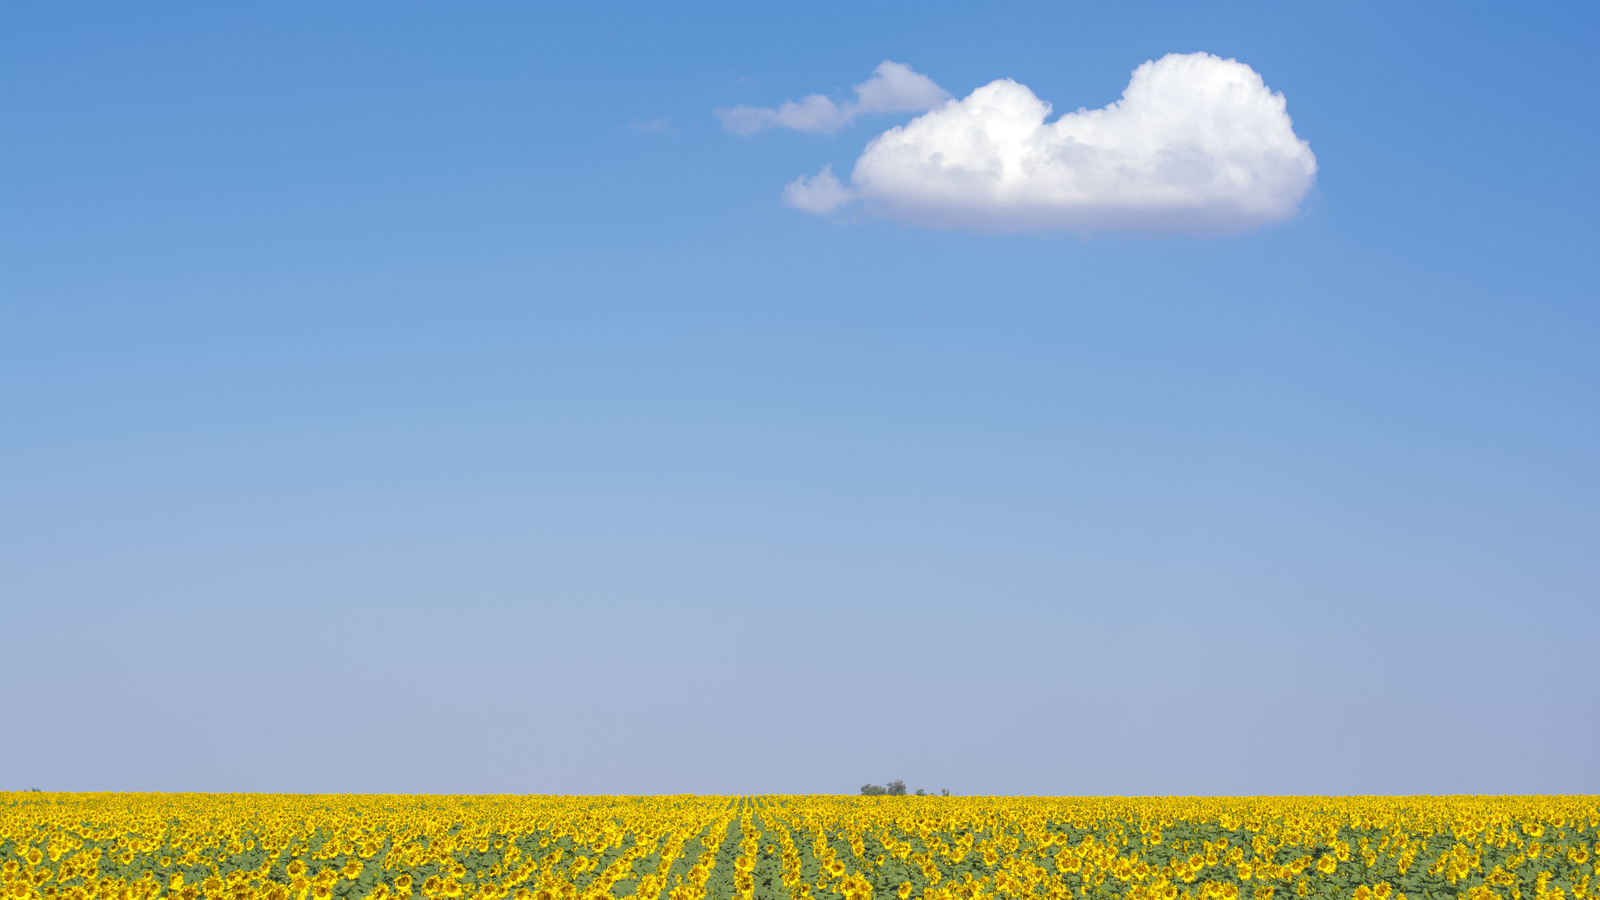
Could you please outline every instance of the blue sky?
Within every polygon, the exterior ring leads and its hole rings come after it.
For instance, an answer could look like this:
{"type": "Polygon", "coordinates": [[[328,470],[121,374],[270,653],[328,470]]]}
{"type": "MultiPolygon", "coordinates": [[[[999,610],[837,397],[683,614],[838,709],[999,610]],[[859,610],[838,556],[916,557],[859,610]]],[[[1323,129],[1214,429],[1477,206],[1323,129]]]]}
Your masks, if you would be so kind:
{"type": "Polygon", "coordinates": [[[845,792],[891,778],[960,794],[1600,793],[1600,311],[1596,304],[1594,8],[1580,4],[810,4],[784,11],[759,5],[81,4],[4,4],[0,13],[0,585],[3,789],[538,792],[845,792]],[[1315,182],[1288,220],[1227,233],[938,228],[864,209],[819,217],[784,205],[784,186],[827,165],[844,176],[872,139],[917,113],[865,115],[833,133],[727,131],[715,111],[822,95],[844,103],[884,59],[906,63],[957,97],[1011,77],[1064,113],[1115,102],[1141,62],[1196,51],[1238,60],[1262,75],[1317,158],[1315,182]]]}

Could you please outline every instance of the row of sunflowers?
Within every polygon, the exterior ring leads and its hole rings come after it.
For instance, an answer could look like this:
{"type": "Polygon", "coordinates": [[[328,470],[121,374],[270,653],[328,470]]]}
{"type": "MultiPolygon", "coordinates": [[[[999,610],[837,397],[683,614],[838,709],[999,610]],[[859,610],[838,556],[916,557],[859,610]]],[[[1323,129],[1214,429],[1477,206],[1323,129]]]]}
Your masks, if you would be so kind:
{"type": "Polygon", "coordinates": [[[501,796],[84,794],[0,793],[0,900],[703,900],[1070,900],[1600,900],[1595,868],[1600,852],[1600,797],[1256,798],[988,798],[773,796],[541,797],[501,796]]]}

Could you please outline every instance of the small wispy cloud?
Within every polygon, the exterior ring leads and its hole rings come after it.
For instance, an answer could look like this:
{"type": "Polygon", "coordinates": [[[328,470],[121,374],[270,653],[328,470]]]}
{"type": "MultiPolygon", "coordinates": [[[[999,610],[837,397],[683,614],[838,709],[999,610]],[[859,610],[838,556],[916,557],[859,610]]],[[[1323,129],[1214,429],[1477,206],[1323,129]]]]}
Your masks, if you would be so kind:
{"type": "Polygon", "coordinates": [[[887,60],[878,65],[869,80],[854,86],[856,100],[838,103],[823,94],[810,94],[797,101],[786,101],[777,108],[740,106],[715,110],[726,130],[745,136],[774,127],[810,132],[832,133],[850,124],[860,116],[873,113],[918,112],[930,109],[948,99],[950,94],[926,76],[916,72],[907,65],[887,60]]]}
{"type": "Polygon", "coordinates": [[[633,121],[624,126],[627,130],[651,133],[662,133],[671,129],[671,122],[665,119],[652,119],[645,121],[633,121]]]}
{"type": "Polygon", "coordinates": [[[1103,109],[1073,111],[1050,121],[1052,106],[1012,79],[999,79],[879,135],[861,152],[847,186],[828,168],[788,184],[783,202],[807,212],[828,213],[855,199],[867,210],[920,225],[995,230],[1061,229],[1082,232],[1109,229],[1228,232],[1279,222],[1293,216],[1314,182],[1318,164],[1307,142],[1295,135],[1283,94],[1272,91],[1251,67],[1235,60],[1197,53],[1170,55],[1138,66],[1121,98],[1103,109]]]}
{"type": "Polygon", "coordinates": [[[831,166],[826,166],[815,176],[802,176],[786,185],[783,194],[783,200],[785,204],[809,213],[824,214],[833,211],[851,200],[854,194],[834,175],[831,166]]]}

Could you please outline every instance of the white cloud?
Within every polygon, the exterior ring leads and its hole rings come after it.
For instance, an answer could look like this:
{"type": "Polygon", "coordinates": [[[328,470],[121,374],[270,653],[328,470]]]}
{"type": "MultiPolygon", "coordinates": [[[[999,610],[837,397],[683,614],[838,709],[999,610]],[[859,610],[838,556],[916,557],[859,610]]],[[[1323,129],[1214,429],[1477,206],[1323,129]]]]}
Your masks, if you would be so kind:
{"type": "MultiPolygon", "coordinates": [[[[1016,81],[1000,79],[880,135],[868,144],[852,171],[853,192],[869,209],[918,224],[1000,230],[1051,229],[1086,231],[1114,228],[1150,230],[1231,231],[1282,221],[1293,215],[1315,179],[1316,160],[1308,144],[1294,134],[1283,94],[1272,92],[1249,65],[1203,53],[1173,54],[1137,67],[1121,99],[1102,109],[1074,111],[1048,123],[1052,107],[1016,81]]],[[[832,197],[848,191],[842,184],[832,197]]]]}
{"type": "Polygon", "coordinates": [[[852,199],[852,192],[842,184],[834,174],[830,165],[823,168],[817,175],[809,177],[803,176],[787,184],[783,194],[783,202],[787,205],[812,213],[821,214],[830,212],[852,199]]]}
{"type": "Polygon", "coordinates": [[[838,103],[821,94],[810,94],[798,101],[787,101],[777,108],[741,106],[715,110],[727,130],[746,136],[770,128],[787,128],[804,131],[831,133],[848,125],[863,114],[920,111],[929,109],[945,101],[951,95],[926,76],[915,72],[907,65],[886,60],[878,65],[869,80],[854,86],[857,100],[838,103]]]}

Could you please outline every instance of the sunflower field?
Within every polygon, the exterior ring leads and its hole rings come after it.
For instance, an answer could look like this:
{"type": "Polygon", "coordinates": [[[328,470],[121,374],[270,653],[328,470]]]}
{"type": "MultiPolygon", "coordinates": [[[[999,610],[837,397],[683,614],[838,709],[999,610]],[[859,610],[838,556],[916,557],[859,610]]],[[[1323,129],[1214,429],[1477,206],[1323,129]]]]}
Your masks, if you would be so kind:
{"type": "Polygon", "coordinates": [[[538,797],[534,796],[65,794],[0,792],[0,900],[625,900],[976,900],[982,898],[1179,900],[1586,900],[1600,892],[1593,873],[1600,850],[1600,797],[1311,798],[1011,798],[767,796],[538,797]]]}

